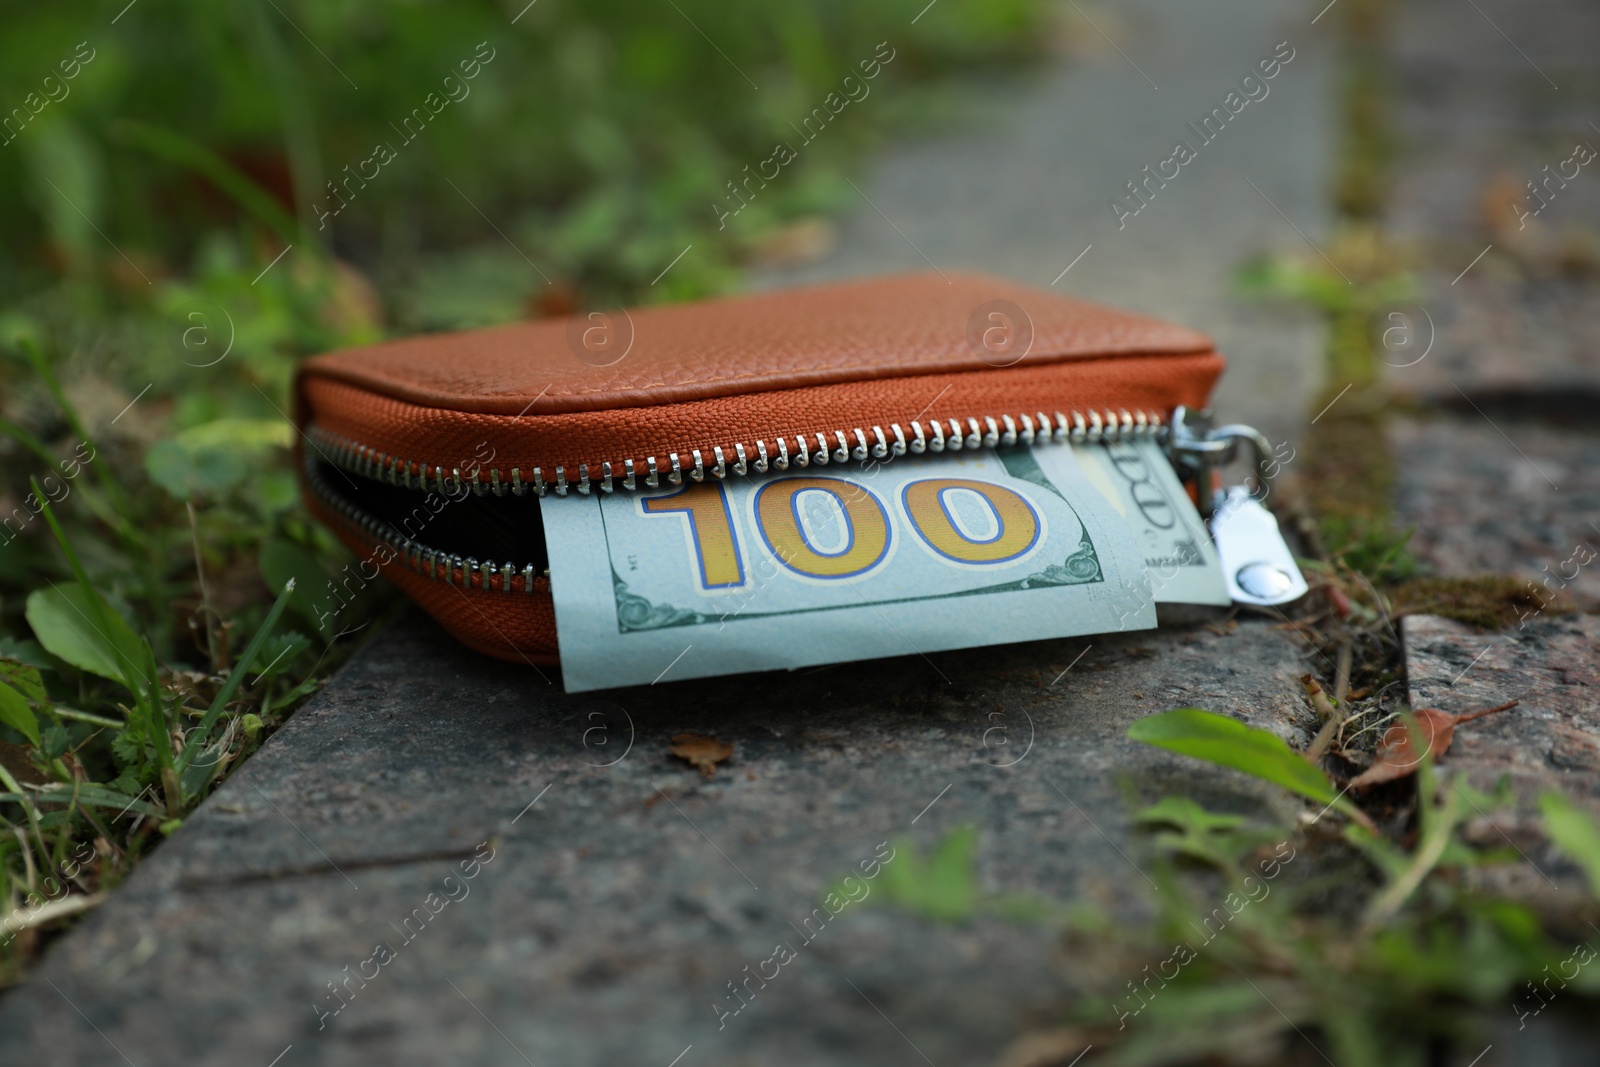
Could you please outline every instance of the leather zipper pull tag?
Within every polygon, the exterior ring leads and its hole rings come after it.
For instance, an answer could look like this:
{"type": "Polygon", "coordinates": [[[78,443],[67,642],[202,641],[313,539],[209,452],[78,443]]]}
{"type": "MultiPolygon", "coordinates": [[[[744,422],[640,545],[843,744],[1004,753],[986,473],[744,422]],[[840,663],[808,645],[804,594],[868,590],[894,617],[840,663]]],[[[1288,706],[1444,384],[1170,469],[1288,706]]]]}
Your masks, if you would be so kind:
{"type": "Polygon", "coordinates": [[[1308,593],[1308,586],[1281,532],[1275,516],[1243,486],[1231,486],[1210,518],[1211,531],[1231,595],[1236,602],[1261,606],[1276,606],[1293,601],[1308,593]]]}

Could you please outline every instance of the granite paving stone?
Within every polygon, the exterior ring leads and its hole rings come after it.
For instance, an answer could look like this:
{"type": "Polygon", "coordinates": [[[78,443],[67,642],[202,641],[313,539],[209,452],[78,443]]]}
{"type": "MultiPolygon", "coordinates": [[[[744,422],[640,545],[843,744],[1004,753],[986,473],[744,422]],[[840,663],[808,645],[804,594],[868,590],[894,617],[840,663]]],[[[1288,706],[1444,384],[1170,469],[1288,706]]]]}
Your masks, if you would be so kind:
{"type": "MultiPolygon", "coordinates": [[[[1388,440],[1397,462],[1396,519],[1414,530],[1409,547],[1419,560],[1441,576],[1509,575],[1563,595],[1564,604],[1593,612],[1600,590],[1600,425],[1593,416],[1600,385],[1600,287],[1592,222],[1600,197],[1600,176],[1590,167],[1545,189],[1549,204],[1521,221],[1511,205],[1536,206],[1527,187],[1584,142],[1600,146],[1600,130],[1591,125],[1600,103],[1600,82],[1585,50],[1599,23],[1594,5],[1564,0],[1521,6],[1490,0],[1468,9],[1447,0],[1417,0],[1397,8],[1392,51],[1396,160],[1387,228],[1421,260],[1419,305],[1432,331],[1417,362],[1396,358],[1386,376],[1388,386],[1423,412],[1389,421],[1388,440]]],[[[1411,703],[1457,713],[1519,699],[1520,707],[1464,727],[1444,761],[1484,789],[1506,774],[1516,789],[1522,816],[1532,819],[1538,792],[1557,788],[1598,812],[1600,616],[1538,612],[1505,629],[1487,632],[1429,615],[1407,617],[1401,625],[1411,703]]]]}
{"type": "Polygon", "coordinates": [[[432,623],[415,617],[377,638],[250,760],[102,907],[49,953],[30,981],[0,1003],[0,1037],[18,1061],[97,1065],[114,1061],[113,1045],[134,1064],[358,1064],[660,1063],[713,1064],[918,1063],[911,1045],[937,1063],[991,1062],[1031,1014],[1060,1001],[1074,963],[1042,928],[985,918],[949,927],[867,898],[820,924],[813,916],[829,889],[881,849],[927,851],[960,826],[977,827],[979,883],[992,891],[1094,900],[1130,918],[1143,913],[1145,844],[1128,827],[1132,806],[1178,789],[1216,808],[1289,821],[1298,804],[1248,779],[1126,741],[1127,724],[1149,712],[1199,703],[1304,744],[1315,724],[1297,689],[1305,664],[1297,637],[1268,623],[1175,625],[1164,630],[567,696],[529,671],[456,648],[432,623]],[[672,736],[693,731],[731,743],[735,754],[709,778],[667,752],[672,736]],[[796,955],[736,1016],[731,991],[783,941],[796,955]]]}
{"type": "MultiPolygon", "coordinates": [[[[1473,405],[1499,416],[1508,407],[1523,415],[1571,426],[1595,425],[1593,413],[1600,398],[1600,316],[1594,311],[1600,299],[1600,284],[1594,276],[1532,275],[1488,256],[1452,286],[1453,270],[1422,271],[1420,305],[1428,318],[1414,321],[1420,337],[1431,330],[1432,346],[1425,357],[1411,364],[1412,355],[1394,354],[1385,381],[1398,396],[1415,404],[1447,408],[1463,415],[1477,415],[1473,405]]],[[[1450,263],[1461,268],[1491,240],[1486,236],[1478,245],[1450,263]]]]}
{"type": "Polygon", "coordinates": [[[1408,547],[1421,560],[1443,575],[1503,574],[1524,578],[1538,588],[1561,591],[1581,602],[1600,600],[1600,433],[1571,431],[1495,412],[1391,420],[1388,439],[1397,461],[1396,521],[1414,531],[1408,547]]]}
{"type": "Polygon", "coordinates": [[[1448,0],[1414,0],[1395,8],[1391,46],[1395,159],[1385,227],[1418,268],[1421,316],[1413,325],[1427,342],[1394,358],[1386,379],[1393,390],[1421,401],[1463,407],[1500,398],[1518,398],[1532,412],[1567,422],[1593,422],[1594,401],[1600,394],[1600,235],[1593,226],[1600,209],[1600,161],[1563,167],[1572,178],[1550,177],[1581,143],[1600,150],[1600,84],[1589,45],[1600,31],[1600,10],[1582,0],[1545,0],[1533,5],[1484,0],[1474,8],[1448,0]],[[1413,363],[1411,353],[1425,349],[1428,355],[1413,363]]]}
{"type": "Polygon", "coordinates": [[[1415,707],[1433,707],[1456,715],[1518,699],[1519,707],[1462,726],[1441,766],[1461,769],[1476,787],[1491,790],[1502,774],[1508,776],[1526,810],[1537,811],[1534,799],[1540,791],[1559,790],[1600,815],[1600,638],[1600,616],[1576,613],[1530,617],[1519,627],[1484,633],[1464,624],[1432,616],[1407,616],[1402,622],[1410,703],[1415,707]]]}
{"type": "MultiPolygon", "coordinates": [[[[1486,241],[1518,228],[1507,201],[1527,194],[1524,182],[1543,177],[1542,168],[1566,158],[1575,140],[1585,138],[1600,147],[1600,134],[1590,127],[1600,83],[1593,60],[1593,43],[1600,35],[1600,9],[1582,0],[1540,0],[1532,4],[1506,0],[1475,0],[1471,6],[1448,0],[1411,0],[1392,9],[1393,31],[1388,40],[1397,157],[1385,223],[1398,237],[1429,242],[1459,241],[1467,251],[1455,269],[1464,268],[1486,241]]],[[[1600,176],[1585,166],[1579,178],[1558,189],[1550,206],[1532,221],[1545,231],[1592,219],[1600,208],[1600,176]]]]}

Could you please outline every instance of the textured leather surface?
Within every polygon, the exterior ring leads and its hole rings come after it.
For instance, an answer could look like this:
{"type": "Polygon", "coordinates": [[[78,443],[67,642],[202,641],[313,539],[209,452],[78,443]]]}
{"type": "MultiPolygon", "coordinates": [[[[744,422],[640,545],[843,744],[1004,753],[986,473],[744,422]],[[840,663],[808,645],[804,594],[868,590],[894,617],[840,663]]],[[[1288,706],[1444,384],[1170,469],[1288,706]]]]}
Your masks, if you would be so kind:
{"type": "Polygon", "coordinates": [[[674,452],[687,464],[696,449],[709,464],[718,446],[732,463],[740,445],[753,460],[760,441],[775,456],[782,435],[790,452],[798,451],[794,436],[803,434],[814,451],[817,432],[832,442],[841,429],[855,445],[857,429],[871,436],[875,426],[892,436],[895,423],[909,436],[913,419],[929,430],[934,420],[965,425],[968,418],[1121,410],[1168,415],[1177,404],[1203,408],[1223,364],[1220,356],[1205,354],[1094,359],[840,383],[635,408],[547,414],[543,398],[521,416],[468,413],[387,398],[343,382],[314,377],[304,382],[303,400],[315,425],[368,447],[420,464],[467,468],[475,459],[486,480],[493,469],[508,483],[515,467],[527,478],[536,466],[549,478],[558,466],[575,478],[583,464],[597,478],[608,461],[619,477],[629,459],[643,472],[651,456],[664,466],[674,452]]]}
{"type": "Polygon", "coordinates": [[[969,321],[987,301],[1004,300],[1021,307],[1033,324],[1033,343],[1020,368],[1091,358],[1208,353],[1213,345],[1204,335],[1180,326],[984,276],[934,273],[879,278],[613,314],[610,321],[618,341],[633,333],[625,356],[602,368],[579,359],[586,320],[543,320],[481,330],[416,337],[324,355],[305,363],[302,374],[342,381],[388,397],[426,407],[482,414],[518,415],[536,401],[539,415],[651,406],[795,388],[915,375],[983,371],[990,368],[968,343],[969,321]]]}

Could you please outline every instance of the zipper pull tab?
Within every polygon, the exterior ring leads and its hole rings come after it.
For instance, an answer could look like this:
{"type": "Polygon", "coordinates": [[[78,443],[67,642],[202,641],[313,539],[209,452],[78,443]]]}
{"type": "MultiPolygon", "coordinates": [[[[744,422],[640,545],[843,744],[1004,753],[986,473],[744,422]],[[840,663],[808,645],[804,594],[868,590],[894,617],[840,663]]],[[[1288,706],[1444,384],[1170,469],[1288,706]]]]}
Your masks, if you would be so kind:
{"type": "Polygon", "coordinates": [[[1237,602],[1265,607],[1286,604],[1303,596],[1310,590],[1283,536],[1275,517],[1262,503],[1271,492],[1272,448],[1265,436],[1248,426],[1237,425],[1209,428],[1204,412],[1191,424],[1193,414],[1180,407],[1174,413],[1169,441],[1176,462],[1193,473],[1232,598],[1237,602]],[[1219,468],[1233,459],[1241,442],[1252,452],[1254,489],[1241,485],[1222,488],[1219,468]]]}
{"type": "Polygon", "coordinates": [[[1211,531],[1231,595],[1236,602],[1262,606],[1276,606],[1298,599],[1308,593],[1308,586],[1280,531],[1276,518],[1243,486],[1231,486],[1210,519],[1211,531]]]}

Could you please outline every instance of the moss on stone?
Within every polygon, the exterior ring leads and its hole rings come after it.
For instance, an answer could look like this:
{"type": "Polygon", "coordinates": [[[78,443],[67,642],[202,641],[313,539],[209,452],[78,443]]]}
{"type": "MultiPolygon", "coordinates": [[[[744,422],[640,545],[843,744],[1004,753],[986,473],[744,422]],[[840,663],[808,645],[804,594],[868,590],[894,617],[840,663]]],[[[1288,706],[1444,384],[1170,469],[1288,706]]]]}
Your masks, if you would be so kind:
{"type": "Polygon", "coordinates": [[[1391,597],[1397,614],[1428,614],[1441,616],[1484,629],[1502,629],[1539,615],[1567,614],[1576,610],[1570,599],[1550,592],[1527,580],[1497,575],[1448,578],[1442,577],[1415,578],[1401,583],[1392,590],[1391,597]]]}

